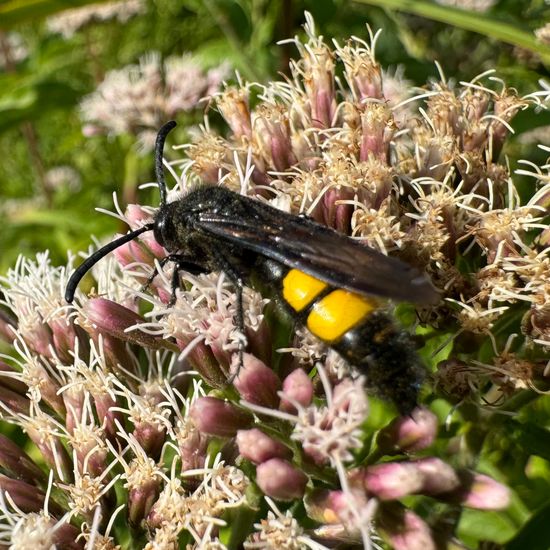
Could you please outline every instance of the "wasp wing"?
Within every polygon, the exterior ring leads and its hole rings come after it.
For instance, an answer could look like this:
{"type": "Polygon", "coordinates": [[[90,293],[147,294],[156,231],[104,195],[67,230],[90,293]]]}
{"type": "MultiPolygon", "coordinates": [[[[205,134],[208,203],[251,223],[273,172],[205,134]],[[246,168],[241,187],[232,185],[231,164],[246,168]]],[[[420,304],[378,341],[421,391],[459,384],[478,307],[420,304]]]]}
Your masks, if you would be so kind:
{"type": "Polygon", "coordinates": [[[197,228],[221,240],[225,240],[307,273],[334,286],[340,287],[357,293],[422,304],[437,303],[439,295],[427,277],[415,268],[397,259],[389,257],[346,236],[306,218],[292,215],[251,199],[241,197],[246,203],[246,215],[241,212],[237,215],[221,212],[202,212],[194,222],[197,228]]]}

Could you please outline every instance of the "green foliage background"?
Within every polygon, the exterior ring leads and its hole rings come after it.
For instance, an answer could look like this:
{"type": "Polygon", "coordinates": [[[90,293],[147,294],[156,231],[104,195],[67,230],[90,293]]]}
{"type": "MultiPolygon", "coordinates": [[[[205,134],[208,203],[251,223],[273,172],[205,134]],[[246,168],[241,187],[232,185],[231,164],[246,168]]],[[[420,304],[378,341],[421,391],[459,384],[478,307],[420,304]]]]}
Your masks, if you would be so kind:
{"type": "MultiPolygon", "coordinates": [[[[110,217],[94,213],[95,207],[112,208],[112,191],[128,197],[140,192],[140,202],[156,204],[156,194],[136,189],[138,184],[152,180],[153,158],[138,156],[134,136],[84,138],[78,112],[79,101],[93,90],[106,71],[136,62],[142,54],[155,50],[166,56],[191,51],[207,68],[226,60],[247,80],[265,81],[287,71],[288,59],[295,54],[292,44],[277,45],[276,41],[302,33],[305,9],[312,13],[319,33],[342,42],[351,35],[366,37],[365,24],[384,29],[376,50],[378,60],[384,68],[402,66],[405,76],[420,86],[438,74],[434,61],[438,61],[448,79],[469,80],[485,70],[495,68],[498,75],[522,94],[539,90],[541,78],[549,83],[550,48],[536,39],[533,31],[550,22],[550,5],[543,0],[501,0],[483,14],[423,1],[399,0],[309,0],[160,0],[149,2],[147,13],[125,23],[107,22],[88,25],[68,40],[46,30],[44,17],[87,2],[55,0],[15,0],[0,2],[0,39],[13,30],[21,34],[30,52],[26,60],[0,71],[0,215],[0,273],[13,264],[19,254],[31,255],[48,248],[55,262],[65,263],[67,252],[87,249],[91,234],[101,237],[123,229],[110,217]],[[82,186],[76,193],[66,186],[50,191],[43,186],[44,171],[61,164],[73,167],[80,175],[82,186]]],[[[515,495],[512,507],[504,513],[464,512],[460,535],[465,542],[476,548],[486,538],[501,541],[508,550],[549,548],[550,472],[550,404],[545,398],[529,409],[529,417],[498,424],[490,457],[482,455],[480,469],[509,484],[515,495]],[[519,471],[515,464],[528,462],[528,470],[519,471]]],[[[523,145],[518,138],[527,130],[550,125],[550,113],[528,110],[514,118],[515,136],[508,141],[505,152],[513,168],[520,158],[543,164],[547,153],[536,147],[523,145]]],[[[534,190],[527,181],[520,191],[524,200],[534,190]]],[[[200,113],[179,121],[184,124],[201,122],[200,113]]],[[[466,428],[452,425],[447,437],[466,428]]]]}

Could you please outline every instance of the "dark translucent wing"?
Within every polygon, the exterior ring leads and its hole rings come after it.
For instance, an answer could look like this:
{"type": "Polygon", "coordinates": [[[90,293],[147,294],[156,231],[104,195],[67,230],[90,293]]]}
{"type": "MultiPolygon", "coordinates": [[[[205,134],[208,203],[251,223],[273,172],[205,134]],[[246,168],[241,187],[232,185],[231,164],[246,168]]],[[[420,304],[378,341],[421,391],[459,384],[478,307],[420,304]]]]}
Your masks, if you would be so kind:
{"type": "Polygon", "coordinates": [[[440,297],[426,276],[407,264],[363,245],[344,235],[304,218],[291,215],[247,198],[247,215],[230,216],[220,212],[199,214],[196,227],[221,239],[235,243],[288,266],[301,270],[333,285],[359,293],[379,296],[397,300],[423,304],[436,303],[440,297]]]}

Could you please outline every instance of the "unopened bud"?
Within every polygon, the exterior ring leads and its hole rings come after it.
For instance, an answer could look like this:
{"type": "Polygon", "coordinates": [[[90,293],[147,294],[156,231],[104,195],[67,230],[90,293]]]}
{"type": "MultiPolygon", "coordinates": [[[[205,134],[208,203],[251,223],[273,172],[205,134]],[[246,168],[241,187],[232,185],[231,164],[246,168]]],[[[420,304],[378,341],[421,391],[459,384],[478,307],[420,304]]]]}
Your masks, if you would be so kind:
{"type": "Polygon", "coordinates": [[[239,430],[236,439],[239,450],[239,454],[243,457],[257,464],[260,464],[272,458],[291,458],[292,454],[289,448],[284,445],[280,442],[270,437],[258,429],[252,429],[248,430],[239,430]]]}
{"type": "Polygon", "coordinates": [[[138,329],[126,331],[127,328],[146,322],[143,318],[133,311],[113,301],[102,298],[97,298],[86,301],[83,307],[84,314],[89,322],[93,324],[95,329],[93,333],[98,330],[103,331],[110,335],[127,342],[153,349],[158,349],[166,347],[170,347],[168,341],[161,338],[144,332],[138,329]]]}
{"type": "Polygon", "coordinates": [[[284,379],[282,387],[282,396],[280,405],[280,409],[287,412],[293,413],[297,412],[293,401],[304,407],[309,406],[312,401],[314,392],[313,383],[305,371],[301,368],[295,370],[284,379]],[[285,397],[289,397],[288,401],[285,397]]]}
{"type": "Polygon", "coordinates": [[[2,471],[6,471],[14,478],[20,479],[29,483],[44,482],[44,475],[42,471],[24,451],[16,444],[4,435],[0,434],[0,464],[2,471]]]}
{"type": "Polygon", "coordinates": [[[364,485],[366,490],[371,494],[382,500],[392,500],[401,498],[407,495],[416,493],[421,489],[423,481],[423,477],[414,463],[409,462],[395,463],[389,463],[379,464],[368,468],[364,477],[364,485]]]}
{"type": "Polygon", "coordinates": [[[280,380],[274,372],[261,361],[252,355],[245,353],[243,356],[243,364],[240,368],[238,363],[239,355],[235,353],[232,370],[238,369],[238,373],[234,380],[233,384],[243,399],[251,403],[271,408],[276,408],[279,402],[279,398],[277,393],[281,386],[280,380]]]}
{"type": "Polygon", "coordinates": [[[31,512],[39,512],[43,507],[45,499],[45,493],[40,489],[35,486],[20,480],[15,480],[0,474],[0,490],[2,494],[2,499],[5,498],[4,493],[8,493],[17,507],[26,513],[31,512]]]}
{"type": "Polygon", "coordinates": [[[25,395],[28,390],[28,386],[20,380],[21,376],[12,366],[0,360],[0,385],[23,396],[25,395]]]}
{"type": "Polygon", "coordinates": [[[195,400],[192,405],[190,411],[190,416],[194,424],[199,431],[212,435],[223,437],[234,437],[239,430],[249,428],[253,421],[253,417],[248,413],[237,408],[230,403],[213,397],[202,397],[195,400]]]}
{"type": "Polygon", "coordinates": [[[388,509],[385,507],[381,507],[378,514],[378,525],[381,531],[387,538],[394,550],[436,550],[437,547],[433,538],[430,527],[418,516],[410,510],[406,509],[388,509]]]}
{"type": "Polygon", "coordinates": [[[138,486],[131,487],[128,492],[128,518],[130,523],[135,526],[139,526],[141,522],[147,515],[150,511],[159,494],[160,483],[158,479],[154,478],[149,479],[144,481],[138,486]]]}
{"type": "Polygon", "coordinates": [[[260,464],[257,468],[257,472],[256,481],[261,490],[267,495],[278,500],[288,501],[303,497],[308,479],[306,475],[287,461],[278,458],[274,458],[260,464]]]}
{"type": "Polygon", "coordinates": [[[467,507],[483,510],[499,510],[507,507],[510,503],[510,491],[507,487],[488,476],[483,474],[466,472],[462,472],[463,488],[456,491],[448,500],[452,502],[458,502],[467,507]]]}
{"type": "Polygon", "coordinates": [[[349,509],[349,497],[340,490],[315,489],[311,492],[309,492],[304,501],[308,516],[312,519],[323,524],[339,524],[342,522],[341,515],[347,514],[349,509]]]}
{"type": "Polygon", "coordinates": [[[397,417],[387,426],[380,431],[378,435],[377,442],[380,452],[390,455],[394,454],[415,452],[424,449],[432,444],[436,436],[438,423],[435,415],[425,408],[417,408],[408,416],[397,417]]]}
{"type": "Polygon", "coordinates": [[[166,428],[154,422],[145,420],[141,422],[136,423],[133,435],[138,443],[144,450],[147,455],[155,459],[155,460],[159,458],[166,438],[166,428]]]}

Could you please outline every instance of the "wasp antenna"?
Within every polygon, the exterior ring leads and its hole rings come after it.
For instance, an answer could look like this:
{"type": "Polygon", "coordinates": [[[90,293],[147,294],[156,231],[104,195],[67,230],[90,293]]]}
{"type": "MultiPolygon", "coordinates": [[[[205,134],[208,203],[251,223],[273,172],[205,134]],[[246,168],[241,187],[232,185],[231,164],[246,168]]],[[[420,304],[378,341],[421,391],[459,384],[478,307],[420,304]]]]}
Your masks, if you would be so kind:
{"type": "Polygon", "coordinates": [[[164,175],[163,160],[163,151],[166,138],[168,134],[177,124],[173,119],[162,126],[157,135],[155,146],[155,171],[160,193],[160,207],[166,205],[167,201],[167,195],[166,184],[164,175]]]}
{"type": "Polygon", "coordinates": [[[65,297],[66,302],[72,303],[76,289],[80,281],[91,267],[109,253],[119,247],[134,239],[141,234],[154,228],[153,224],[148,224],[144,226],[112,241],[95,252],[84,261],[72,274],[66,286],[65,297]]]}

